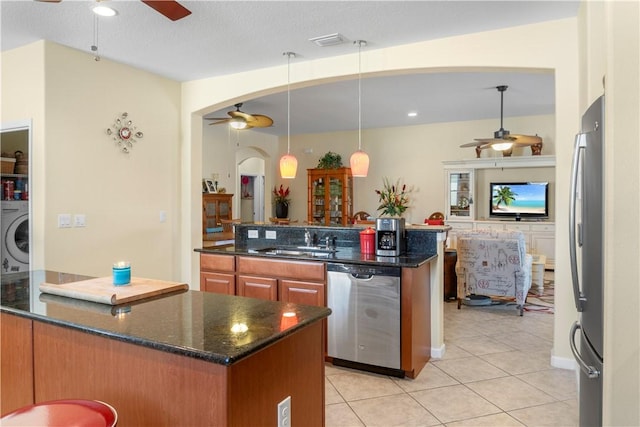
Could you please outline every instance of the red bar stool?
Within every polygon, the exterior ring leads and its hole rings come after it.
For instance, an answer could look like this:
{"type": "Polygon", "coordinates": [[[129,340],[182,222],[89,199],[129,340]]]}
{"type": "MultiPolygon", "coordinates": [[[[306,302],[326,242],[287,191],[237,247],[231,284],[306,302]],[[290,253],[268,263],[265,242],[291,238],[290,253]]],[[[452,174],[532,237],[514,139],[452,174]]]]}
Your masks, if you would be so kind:
{"type": "Polygon", "coordinates": [[[18,409],[3,416],[0,420],[1,427],[16,426],[34,426],[51,427],[55,426],[76,427],[115,427],[117,422],[117,413],[111,405],[100,401],[75,399],[65,399],[38,403],[18,409]]]}

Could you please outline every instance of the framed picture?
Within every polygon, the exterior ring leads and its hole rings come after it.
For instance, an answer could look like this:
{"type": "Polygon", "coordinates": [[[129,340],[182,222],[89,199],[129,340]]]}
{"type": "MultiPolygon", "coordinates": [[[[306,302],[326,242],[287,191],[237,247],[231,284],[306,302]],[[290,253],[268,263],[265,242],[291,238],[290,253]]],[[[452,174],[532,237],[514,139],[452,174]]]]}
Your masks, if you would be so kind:
{"type": "Polygon", "coordinates": [[[204,180],[206,188],[206,189],[208,193],[217,193],[217,190],[214,181],[210,179],[206,179],[204,180]]]}

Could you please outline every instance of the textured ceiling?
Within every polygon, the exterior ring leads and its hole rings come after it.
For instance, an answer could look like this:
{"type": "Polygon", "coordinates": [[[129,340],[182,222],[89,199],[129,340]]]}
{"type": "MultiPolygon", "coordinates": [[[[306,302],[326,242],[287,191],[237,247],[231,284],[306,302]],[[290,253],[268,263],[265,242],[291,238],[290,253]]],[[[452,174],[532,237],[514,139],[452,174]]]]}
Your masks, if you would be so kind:
{"type": "MultiPolygon", "coordinates": [[[[97,43],[100,56],[180,81],[210,77],[283,64],[282,51],[296,52],[295,62],[354,53],[353,40],[367,40],[367,50],[451,36],[576,16],[579,1],[291,1],[180,1],[192,14],[176,22],[171,21],[139,1],[108,1],[119,12],[115,18],[99,18],[97,43]],[[341,33],[345,40],[344,44],[322,48],[307,39],[332,33],[341,33]]],[[[362,83],[363,128],[499,117],[499,96],[494,87],[503,83],[511,86],[505,95],[505,116],[553,113],[554,76],[537,74],[461,74],[408,75],[366,79],[362,83]],[[418,111],[418,116],[411,121],[405,115],[410,110],[418,111]]],[[[1,26],[1,47],[3,51],[43,39],[88,52],[92,44],[96,43],[91,1],[63,0],[59,3],[1,0],[0,4],[1,26]]],[[[357,84],[354,80],[292,91],[291,133],[310,133],[357,128],[357,84]]],[[[275,119],[275,126],[264,131],[274,134],[286,133],[286,94],[278,94],[245,102],[243,111],[269,115],[275,119]]],[[[234,108],[230,107],[210,116],[218,116],[234,108]]]]}

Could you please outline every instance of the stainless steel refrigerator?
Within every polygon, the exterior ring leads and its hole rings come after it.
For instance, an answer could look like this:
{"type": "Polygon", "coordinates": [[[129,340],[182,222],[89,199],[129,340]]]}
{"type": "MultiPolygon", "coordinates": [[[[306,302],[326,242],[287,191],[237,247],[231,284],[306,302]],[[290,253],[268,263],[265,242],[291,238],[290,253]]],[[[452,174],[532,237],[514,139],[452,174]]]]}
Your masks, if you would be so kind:
{"type": "Polygon", "coordinates": [[[604,146],[604,95],[596,100],[587,110],[582,117],[581,132],[576,135],[571,174],[570,222],[570,261],[575,303],[580,319],[573,324],[570,334],[571,349],[580,368],[579,385],[579,426],[602,426],[603,379],[603,319],[604,277],[603,235],[604,200],[603,193],[604,146]],[[576,344],[576,336],[579,331],[579,345],[576,344]]]}

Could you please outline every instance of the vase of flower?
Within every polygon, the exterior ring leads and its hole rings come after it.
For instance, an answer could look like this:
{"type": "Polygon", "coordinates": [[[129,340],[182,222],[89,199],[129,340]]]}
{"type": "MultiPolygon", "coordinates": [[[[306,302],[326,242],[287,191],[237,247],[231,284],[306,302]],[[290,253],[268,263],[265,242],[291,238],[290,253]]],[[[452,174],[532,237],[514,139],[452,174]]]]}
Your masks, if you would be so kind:
{"type": "Polygon", "coordinates": [[[282,219],[287,218],[288,218],[288,204],[281,202],[276,202],[276,218],[282,219]]]}
{"type": "Polygon", "coordinates": [[[278,190],[275,186],[273,192],[276,211],[276,218],[288,218],[288,209],[290,200],[289,197],[290,192],[288,186],[285,190],[281,184],[278,190]]]}
{"type": "Polygon", "coordinates": [[[395,184],[391,184],[386,176],[383,180],[383,190],[375,190],[376,194],[378,195],[380,204],[377,210],[381,212],[380,216],[395,217],[401,217],[408,207],[409,201],[408,195],[411,190],[407,188],[406,184],[400,185],[399,179],[395,184]]]}

